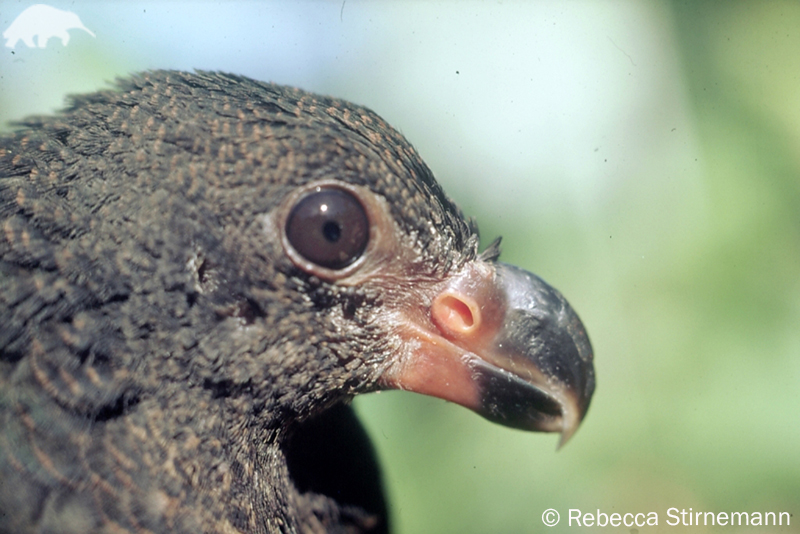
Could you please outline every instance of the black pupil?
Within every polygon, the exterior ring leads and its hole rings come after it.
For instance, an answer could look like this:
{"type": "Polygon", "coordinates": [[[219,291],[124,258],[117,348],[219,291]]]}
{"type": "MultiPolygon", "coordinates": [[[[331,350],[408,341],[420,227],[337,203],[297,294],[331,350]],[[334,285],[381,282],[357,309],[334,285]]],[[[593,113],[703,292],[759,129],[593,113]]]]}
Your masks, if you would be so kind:
{"type": "Polygon", "coordinates": [[[320,187],[298,201],[292,210],[286,223],[286,237],[296,252],[312,263],[330,269],[341,269],[351,264],[359,258],[366,248],[369,236],[369,222],[364,207],[352,193],[333,187],[320,187]]]}
{"type": "Polygon", "coordinates": [[[334,243],[338,241],[341,236],[342,230],[340,226],[337,222],[333,221],[329,221],[324,224],[323,229],[323,233],[326,239],[330,242],[334,243]]]}

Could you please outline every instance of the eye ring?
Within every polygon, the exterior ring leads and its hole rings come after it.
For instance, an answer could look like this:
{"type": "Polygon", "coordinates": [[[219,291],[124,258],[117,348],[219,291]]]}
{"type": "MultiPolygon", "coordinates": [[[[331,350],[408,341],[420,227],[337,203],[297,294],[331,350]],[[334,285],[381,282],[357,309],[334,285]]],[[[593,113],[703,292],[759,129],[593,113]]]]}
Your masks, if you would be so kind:
{"type": "MultiPolygon", "coordinates": [[[[290,208],[283,224],[283,233],[285,240],[298,255],[310,265],[326,271],[347,271],[362,257],[370,241],[370,220],[365,207],[354,192],[343,188],[325,184],[314,187],[297,196],[290,208]]],[[[317,270],[305,268],[313,272],[317,270]]]]}

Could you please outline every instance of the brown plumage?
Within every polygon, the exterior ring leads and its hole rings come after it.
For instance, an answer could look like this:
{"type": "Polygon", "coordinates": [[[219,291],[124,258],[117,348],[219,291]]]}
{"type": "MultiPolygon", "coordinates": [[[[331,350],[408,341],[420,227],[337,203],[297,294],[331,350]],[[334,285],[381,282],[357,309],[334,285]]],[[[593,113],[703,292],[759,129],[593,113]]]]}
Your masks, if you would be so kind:
{"type": "Polygon", "coordinates": [[[498,262],[496,246],[479,256],[477,230],[446,196],[409,143],[371,111],[346,102],[225,74],[157,71],[122,80],[115,89],[78,97],[59,116],[28,119],[15,134],[0,138],[0,532],[105,533],[383,532],[388,528],[379,477],[366,437],[343,402],[359,393],[389,387],[409,389],[455,401],[505,425],[572,434],[586,412],[594,387],[591,348],[578,318],[560,294],[529,273],[498,262]]]}

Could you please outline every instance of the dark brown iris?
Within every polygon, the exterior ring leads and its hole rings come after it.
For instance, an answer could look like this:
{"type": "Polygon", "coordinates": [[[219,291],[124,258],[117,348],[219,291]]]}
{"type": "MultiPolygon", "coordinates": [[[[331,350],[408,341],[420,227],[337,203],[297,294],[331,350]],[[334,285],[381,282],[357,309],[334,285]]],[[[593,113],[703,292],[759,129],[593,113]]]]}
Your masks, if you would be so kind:
{"type": "Polygon", "coordinates": [[[302,198],[291,211],[286,224],[286,235],[289,242],[299,254],[309,261],[329,269],[341,269],[351,264],[360,257],[366,247],[369,236],[369,222],[363,206],[352,194],[341,189],[329,188],[318,188],[317,190],[302,198]]]}

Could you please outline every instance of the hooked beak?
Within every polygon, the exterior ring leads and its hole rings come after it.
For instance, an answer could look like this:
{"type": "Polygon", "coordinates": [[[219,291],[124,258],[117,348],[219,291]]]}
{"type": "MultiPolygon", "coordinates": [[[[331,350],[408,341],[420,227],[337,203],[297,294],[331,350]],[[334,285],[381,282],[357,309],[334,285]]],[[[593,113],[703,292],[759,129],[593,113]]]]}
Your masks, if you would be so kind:
{"type": "Polygon", "coordinates": [[[577,315],[561,294],[534,274],[504,263],[479,260],[469,264],[436,288],[427,314],[412,314],[398,326],[408,348],[404,356],[393,363],[382,378],[383,385],[430,395],[460,404],[495,422],[519,429],[561,433],[559,448],[573,435],[586,413],[595,387],[592,349],[584,327],[577,315]]]}

